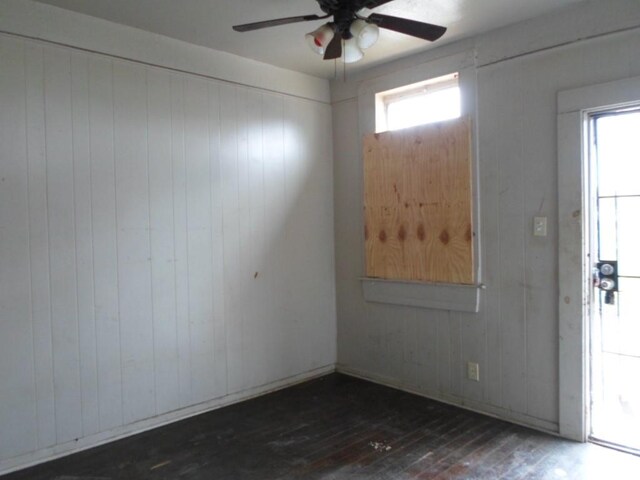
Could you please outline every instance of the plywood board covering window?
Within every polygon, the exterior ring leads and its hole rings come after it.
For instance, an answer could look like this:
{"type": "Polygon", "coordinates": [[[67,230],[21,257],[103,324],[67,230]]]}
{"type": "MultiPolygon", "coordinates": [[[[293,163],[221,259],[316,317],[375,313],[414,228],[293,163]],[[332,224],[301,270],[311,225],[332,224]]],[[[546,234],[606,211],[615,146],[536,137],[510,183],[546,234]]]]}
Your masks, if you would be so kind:
{"type": "Polygon", "coordinates": [[[469,117],[454,120],[365,136],[363,143],[366,276],[397,280],[467,284],[474,284],[471,167],[471,138],[469,117]]]}

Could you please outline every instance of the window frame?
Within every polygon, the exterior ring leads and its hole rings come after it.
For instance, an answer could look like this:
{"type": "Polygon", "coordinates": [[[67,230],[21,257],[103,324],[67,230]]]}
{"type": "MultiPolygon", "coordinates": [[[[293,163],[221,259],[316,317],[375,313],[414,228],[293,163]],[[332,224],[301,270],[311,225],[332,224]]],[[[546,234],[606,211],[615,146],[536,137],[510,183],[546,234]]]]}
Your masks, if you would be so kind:
{"type": "MultiPolygon", "coordinates": [[[[357,89],[358,109],[358,125],[360,138],[371,133],[376,133],[376,94],[384,92],[458,72],[458,83],[460,90],[461,116],[469,116],[472,121],[472,212],[475,235],[473,239],[475,278],[475,285],[445,284],[376,279],[365,277],[365,251],[364,226],[361,230],[360,249],[362,270],[360,278],[364,299],[370,302],[474,313],[480,310],[482,292],[484,288],[482,264],[481,234],[478,160],[476,103],[477,91],[476,57],[474,48],[470,48],[444,57],[430,58],[427,53],[422,64],[408,66],[400,61],[395,65],[387,66],[388,70],[373,79],[361,82],[357,89]]],[[[359,189],[362,196],[364,177],[361,172],[359,189]]],[[[360,169],[362,173],[362,156],[360,156],[360,169]]]]}

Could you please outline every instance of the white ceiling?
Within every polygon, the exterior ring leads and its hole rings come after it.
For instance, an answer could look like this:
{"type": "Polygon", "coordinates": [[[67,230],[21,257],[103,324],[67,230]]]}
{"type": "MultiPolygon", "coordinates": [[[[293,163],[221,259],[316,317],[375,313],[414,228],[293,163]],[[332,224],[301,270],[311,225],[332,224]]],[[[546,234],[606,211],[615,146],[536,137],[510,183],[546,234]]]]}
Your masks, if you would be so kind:
{"type": "MultiPolygon", "coordinates": [[[[38,0],[45,3],[204,46],[320,77],[331,78],[334,74],[334,62],[323,60],[309,50],[303,39],[304,34],[315,29],[327,20],[286,25],[250,32],[240,33],[232,30],[232,25],[283,17],[322,13],[314,0],[59,0],[38,0]]],[[[446,43],[550,12],[584,0],[396,0],[376,9],[376,12],[409,18],[449,27],[447,33],[434,44],[386,30],[381,31],[380,40],[365,53],[365,59],[348,67],[353,71],[431,48],[446,43]]]]}

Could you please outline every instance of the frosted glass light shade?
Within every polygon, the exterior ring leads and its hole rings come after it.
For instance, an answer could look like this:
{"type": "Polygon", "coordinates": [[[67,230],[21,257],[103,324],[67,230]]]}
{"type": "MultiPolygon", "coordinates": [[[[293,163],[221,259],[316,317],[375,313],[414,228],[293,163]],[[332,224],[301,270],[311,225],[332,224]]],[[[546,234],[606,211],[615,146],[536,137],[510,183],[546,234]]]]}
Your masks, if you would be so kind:
{"type": "Polygon", "coordinates": [[[350,30],[354,38],[355,38],[360,49],[366,49],[374,45],[378,39],[379,35],[379,29],[377,25],[358,19],[353,22],[350,27],[350,30]]]}
{"type": "Polygon", "coordinates": [[[355,63],[363,58],[364,54],[358,45],[357,38],[353,37],[344,41],[343,54],[343,63],[355,63]]]}
{"type": "Polygon", "coordinates": [[[326,48],[333,38],[335,34],[334,29],[328,24],[324,24],[314,31],[306,34],[305,38],[308,44],[312,51],[319,55],[324,55],[326,48]]]}

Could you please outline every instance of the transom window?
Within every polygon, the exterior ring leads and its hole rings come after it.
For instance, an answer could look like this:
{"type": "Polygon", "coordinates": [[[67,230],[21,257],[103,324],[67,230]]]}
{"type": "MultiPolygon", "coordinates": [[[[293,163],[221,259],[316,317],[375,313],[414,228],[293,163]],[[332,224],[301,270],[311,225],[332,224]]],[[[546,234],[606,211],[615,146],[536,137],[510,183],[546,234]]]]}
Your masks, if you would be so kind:
{"type": "Polygon", "coordinates": [[[460,91],[458,83],[458,72],[390,90],[376,94],[376,132],[395,130],[457,118],[461,117],[461,108],[460,91]]]}

